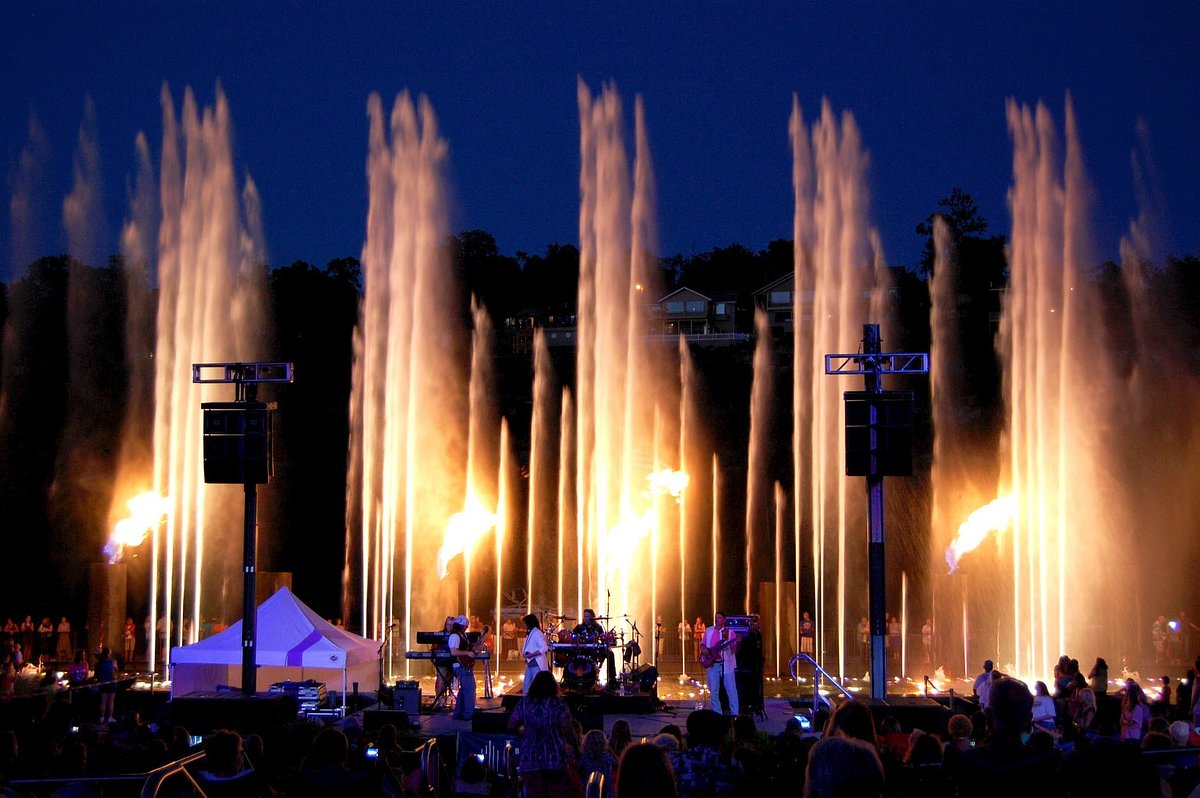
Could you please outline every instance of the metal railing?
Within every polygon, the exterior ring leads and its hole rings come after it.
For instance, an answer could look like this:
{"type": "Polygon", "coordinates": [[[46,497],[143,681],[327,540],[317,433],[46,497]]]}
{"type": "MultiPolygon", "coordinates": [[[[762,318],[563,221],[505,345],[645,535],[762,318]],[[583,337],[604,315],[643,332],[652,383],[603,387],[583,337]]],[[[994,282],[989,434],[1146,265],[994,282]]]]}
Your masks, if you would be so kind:
{"type": "Polygon", "coordinates": [[[441,785],[442,761],[436,737],[431,737],[418,749],[420,754],[420,768],[430,795],[436,796],[440,794],[441,785]]]}
{"type": "MultiPolygon", "coordinates": [[[[197,765],[205,759],[205,753],[201,751],[143,773],[123,774],[70,778],[14,779],[8,782],[9,786],[35,794],[41,794],[50,788],[56,788],[74,783],[85,783],[97,788],[102,795],[105,791],[105,787],[133,787],[140,783],[143,785],[137,794],[142,798],[156,798],[166,780],[181,776],[200,798],[205,798],[205,793],[187,768],[197,765]]],[[[129,790],[121,790],[122,793],[131,794],[129,790]]]]}
{"type": "Polygon", "coordinates": [[[823,698],[820,694],[821,678],[825,679],[848,699],[854,699],[853,695],[831,675],[811,656],[805,653],[798,653],[792,657],[789,663],[789,671],[794,681],[799,685],[800,679],[797,669],[798,663],[807,662],[812,666],[814,671],[813,680],[813,699],[812,710],[815,714],[822,702],[829,703],[827,699],[823,698]]]}
{"type": "Polygon", "coordinates": [[[585,789],[584,798],[600,798],[604,795],[605,783],[605,777],[603,773],[593,771],[589,776],[585,789]]]}

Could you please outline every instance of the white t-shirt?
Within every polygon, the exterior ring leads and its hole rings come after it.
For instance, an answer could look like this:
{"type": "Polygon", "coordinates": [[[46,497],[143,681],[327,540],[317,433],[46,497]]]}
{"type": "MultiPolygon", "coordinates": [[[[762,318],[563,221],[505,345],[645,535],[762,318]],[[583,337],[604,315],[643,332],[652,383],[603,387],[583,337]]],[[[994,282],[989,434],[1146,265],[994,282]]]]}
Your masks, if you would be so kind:
{"type": "Polygon", "coordinates": [[[528,664],[533,657],[539,670],[549,670],[547,654],[548,646],[543,632],[536,627],[528,632],[523,649],[523,656],[528,664]]]}
{"type": "MultiPolygon", "coordinates": [[[[703,643],[708,648],[713,649],[732,634],[727,627],[720,629],[714,626],[709,626],[705,631],[703,643]]],[[[736,668],[736,656],[732,644],[724,648],[719,659],[714,664],[722,663],[726,669],[732,670],[736,668]]]]}
{"type": "Polygon", "coordinates": [[[1040,695],[1035,697],[1034,702],[1032,719],[1035,723],[1045,721],[1053,722],[1057,714],[1056,707],[1052,697],[1048,695],[1042,696],[1040,695]]]}

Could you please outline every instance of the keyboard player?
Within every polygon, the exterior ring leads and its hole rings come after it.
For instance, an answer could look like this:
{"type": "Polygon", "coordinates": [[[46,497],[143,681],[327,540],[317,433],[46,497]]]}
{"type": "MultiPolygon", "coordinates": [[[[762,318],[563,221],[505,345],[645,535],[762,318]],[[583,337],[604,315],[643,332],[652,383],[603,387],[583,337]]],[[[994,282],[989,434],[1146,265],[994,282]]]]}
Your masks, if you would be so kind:
{"type": "Polygon", "coordinates": [[[453,678],[453,668],[454,658],[450,653],[448,645],[449,636],[453,629],[455,620],[455,616],[449,616],[444,620],[443,635],[440,640],[431,645],[430,649],[433,655],[432,661],[435,671],[435,695],[441,696],[450,690],[453,678]]]}

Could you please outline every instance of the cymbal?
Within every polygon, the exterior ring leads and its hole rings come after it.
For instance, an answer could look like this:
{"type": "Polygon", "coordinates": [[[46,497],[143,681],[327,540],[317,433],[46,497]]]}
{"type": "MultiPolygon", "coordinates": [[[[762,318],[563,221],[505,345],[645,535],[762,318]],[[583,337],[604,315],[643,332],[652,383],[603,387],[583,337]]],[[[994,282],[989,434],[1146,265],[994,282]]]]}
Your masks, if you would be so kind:
{"type": "Polygon", "coordinates": [[[576,616],[562,615],[552,615],[548,617],[550,617],[562,620],[574,620],[576,616]]]}

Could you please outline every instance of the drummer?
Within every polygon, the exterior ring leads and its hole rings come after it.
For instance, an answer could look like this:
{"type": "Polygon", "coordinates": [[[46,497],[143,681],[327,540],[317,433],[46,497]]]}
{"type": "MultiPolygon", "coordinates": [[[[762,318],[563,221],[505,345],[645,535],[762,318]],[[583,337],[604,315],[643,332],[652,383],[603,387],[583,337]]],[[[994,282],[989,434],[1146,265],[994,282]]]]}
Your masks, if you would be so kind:
{"type": "Polygon", "coordinates": [[[617,675],[614,656],[610,643],[614,642],[611,635],[606,635],[593,610],[589,608],[584,610],[582,622],[572,629],[573,643],[584,645],[591,644],[604,645],[604,655],[607,665],[607,685],[609,689],[615,689],[617,684],[617,675]]]}

